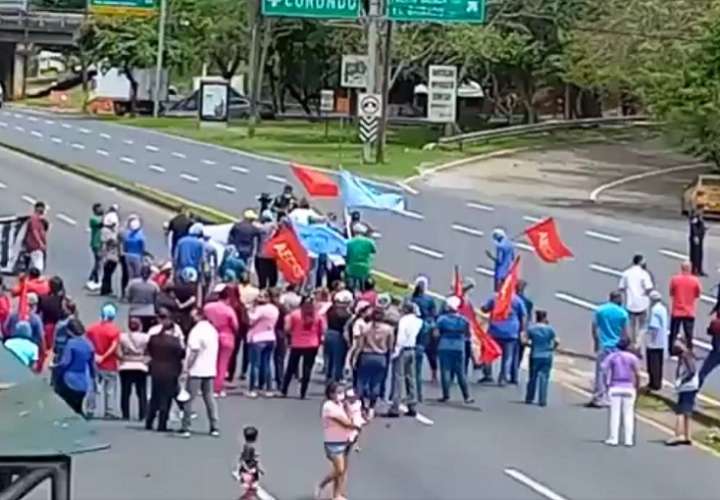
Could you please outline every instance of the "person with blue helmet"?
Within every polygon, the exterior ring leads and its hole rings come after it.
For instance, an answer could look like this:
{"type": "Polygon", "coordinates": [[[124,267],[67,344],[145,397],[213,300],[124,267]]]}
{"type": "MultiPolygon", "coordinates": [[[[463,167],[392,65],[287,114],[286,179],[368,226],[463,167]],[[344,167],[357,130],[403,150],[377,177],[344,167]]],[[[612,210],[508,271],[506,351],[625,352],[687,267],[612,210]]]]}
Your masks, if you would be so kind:
{"type": "Polygon", "coordinates": [[[203,263],[205,255],[205,244],[203,239],[204,227],[202,223],[194,223],[190,228],[188,234],[180,238],[176,246],[173,258],[175,269],[183,269],[189,267],[199,273],[203,268],[203,263]]]}

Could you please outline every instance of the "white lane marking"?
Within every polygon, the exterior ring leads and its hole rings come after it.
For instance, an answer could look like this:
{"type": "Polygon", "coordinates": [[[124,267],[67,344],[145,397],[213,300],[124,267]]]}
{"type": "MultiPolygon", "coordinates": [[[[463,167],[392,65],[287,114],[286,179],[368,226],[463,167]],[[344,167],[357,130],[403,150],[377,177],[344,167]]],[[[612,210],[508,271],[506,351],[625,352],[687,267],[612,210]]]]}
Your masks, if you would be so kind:
{"type": "Polygon", "coordinates": [[[202,162],[203,164],[213,166],[211,165],[216,165],[216,162],[212,160],[207,159],[203,159],[202,162]]]}
{"type": "Polygon", "coordinates": [[[553,295],[558,299],[586,309],[594,311],[597,307],[597,305],[593,303],[578,297],[562,292],[557,292],[553,295]]]}
{"type": "Polygon", "coordinates": [[[7,185],[1,182],[0,183],[0,189],[6,189],[7,187],[7,185]]]}
{"type": "Polygon", "coordinates": [[[53,125],[55,122],[52,120],[44,120],[45,124],[49,125],[53,125]]]}
{"type": "Polygon", "coordinates": [[[83,144],[79,143],[72,143],[71,146],[73,149],[84,150],[85,148],[85,146],[83,144]]]}
{"type": "Polygon", "coordinates": [[[181,175],[180,173],[180,178],[190,182],[195,182],[196,184],[199,180],[199,178],[186,173],[182,173],[181,175]]]}
{"type": "Polygon", "coordinates": [[[622,271],[609,267],[599,264],[592,264],[588,266],[591,270],[602,273],[617,277],[619,277],[622,275],[622,271]]]}
{"type": "Polygon", "coordinates": [[[704,162],[692,164],[676,166],[632,175],[628,176],[609,182],[598,187],[591,192],[589,196],[590,201],[597,202],[601,193],[607,190],[629,182],[631,182],[649,177],[661,175],[673,172],[693,169],[708,165],[709,164],[704,162]]]}
{"type": "Polygon", "coordinates": [[[283,184],[287,183],[287,179],[285,177],[269,174],[265,177],[269,180],[274,182],[283,183],[283,184]]]}
{"type": "Polygon", "coordinates": [[[622,241],[621,238],[607,234],[594,231],[590,230],[586,230],[584,234],[589,237],[598,239],[614,243],[619,243],[622,241]]]}
{"type": "Polygon", "coordinates": [[[99,136],[104,139],[108,140],[111,139],[111,135],[110,135],[106,133],[100,133],[99,136]]]}
{"type": "Polygon", "coordinates": [[[86,128],[80,128],[77,130],[81,133],[86,134],[86,135],[91,133],[91,130],[86,128]]]}
{"type": "Polygon", "coordinates": [[[172,152],[171,154],[172,156],[177,158],[184,159],[186,158],[186,155],[182,153],[178,152],[172,152]]]}
{"type": "Polygon", "coordinates": [[[159,173],[165,173],[166,171],[166,169],[160,165],[152,164],[148,166],[149,169],[159,173]]]}
{"type": "Polygon", "coordinates": [[[217,189],[225,191],[230,193],[234,193],[238,190],[232,186],[226,184],[220,183],[216,183],[215,186],[217,189]]]}
{"type": "Polygon", "coordinates": [[[58,219],[70,225],[75,226],[77,225],[77,221],[72,218],[69,216],[63,213],[57,213],[56,215],[57,219],[58,219]]]}
{"type": "Polygon", "coordinates": [[[25,128],[21,126],[15,126],[14,129],[20,132],[24,132],[25,130],[25,128]]]}
{"type": "Polygon", "coordinates": [[[514,245],[518,248],[525,251],[534,252],[534,248],[530,245],[525,243],[519,242],[514,242],[514,245]]]}
{"type": "Polygon", "coordinates": [[[260,486],[258,485],[256,489],[256,496],[257,496],[259,500],[278,500],[266,490],[260,486]]]}
{"type": "Polygon", "coordinates": [[[666,249],[659,249],[658,252],[663,255],[667,257],[684,261],[689,260],[689,256],[672,250],[666,249]]]}
{"type": "Polygon", "coordinates": [[[153,145],[146,145],[145,148],[147,151],[152,152],[158,152],[159,150],[159,148],[153,145]]]}
{"type": "Polygon", "coordinates": [[[136,160],[130,157],[124,156],[120,158],[120,161],[126,163],[131,164],[135,164],[136,162],[136,160]]]}
{"type": "Polygon", "coordinates": [[[134,143],[135,142],[131,139],[127,139],[123,140],[123,143],[127,145],[133,145],[134,143]]]}
{"type": "Polygon", "coordinates": [[[442,259],[444,256],[444,254],[428,248],[413,244],[408,245],[408,249],[415,252],[437,259],[442,259]]]}
{"type": "Polygon", "coordinates": [[[65,123],[61,123],[61,127],[66,129],[70,129],[73,127],[69,124],[65,123]]]}
{"type": "Polygon", "coordinates": [[[545,219],[543,218],[527,215],[525,215],[521,218],[527,222],[536,223],[541,221],[545,219]]]}
{"type": "Polygon", "coordinates": [[[230,169],[234,172],[245,174],[249,173],[249,170],[246,168],[238,166],[231,166],[230,169]]]}
{"type": "Polygon", "coordinates": [[[494,271],[490,269],[481,266],[477,266],[479,267],[476,267],[475,271],[480,274],[491,277],[494,277],[494,271]]]}
{"type": "Polygon", "coordinates": [[[21,198],[24,201],[29,204],[33,205],[35,204],[37,200],[34,198],[28,195],[22,195],[21,198]]]}
{"type": "Polygon", "coordinates": [[[504,473],[549,500],[567,500],[566,498],[550,489],[546,486],[538,482],[516,469],[512,468],[505,468],[504,473]]]}
{"type": "Polygon", "coordinates": [[[480,230],[459,224],[454,224],[450,227],[453,229],[460,232],[475,236],[480,237],[484,236],[484,232],[480,230]]]}
{"type": "Polygon", "coordinates": [[[101,149],[96,149],[96,153],[99,155],[104,156],[109,156],[109,152],[105,150],[101,149]]]}
{"type": "Polygon", "coordinates": [[[406,183],[399,181],[398,180],[397,184],[401,189],[407,192],[412,195],[418,195],[419,191],[410,186],[406,183]]]}
{"type": "Polygon", "coordinates": [[[495,210],[495,208],[491,206],[473,202],[469,202],[465,204],[467,207],[476,209],[484,211],[488,211],[491,212],[495,210]]]}
{"type": "Polygon", "coordinates": [[[716,302],[716,298],[708,295],[706,294],[701,294],[701,298],[700,296],[701,301],[714,305],[716,302]]]}
{"type": "Polygon", "coordinates": [[[13,116],[16,118],[24,118],[24,116],[22,114],[16,113],[13,116]]]}
{"type": "Polygon", "coordinates": [[[371,233],[371,237],[378,239],[382,237],[382,234],[380,233],[381,232],[375,231],[371,233]]]}
{"type": "Polygon", "coordinates": [[[38,120],[38,118],[31,116],[27,118],[29,119],[28,120],[32,122],[37,122],[38,120]]]}
{"type": "Polygon", "coordinates": [[[424,220],[424,215],[418,212],[411,211],[405,210],[397,210],[396,213],[405,217],[406,217],[418,220],[424,220]]]}
{"type": "Polygon", "coordinates": [[[31,135],[35,137],[42,138],[43,136],[44,135],[40,132],[36,130],[32,130],[31,133],[31,135]]]}
{"type": "Polygon", "coordinates": [[[63,142],[61,138],[56,137],[52,137],[51,140],[54,144],[55,143],[59,144],[63,142]]]}
{"type": "Polygon", "coordinates": [[[7,128],[8,126],[8,124],[6,122],[0,121],[0,127],[7,128]]]}

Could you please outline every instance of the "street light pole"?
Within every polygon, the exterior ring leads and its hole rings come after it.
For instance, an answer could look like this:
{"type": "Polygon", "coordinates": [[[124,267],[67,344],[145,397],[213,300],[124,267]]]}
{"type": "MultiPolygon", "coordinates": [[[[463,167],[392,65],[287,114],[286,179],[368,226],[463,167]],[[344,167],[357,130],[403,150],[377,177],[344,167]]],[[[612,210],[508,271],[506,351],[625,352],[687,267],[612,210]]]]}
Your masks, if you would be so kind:
{"type": "Polygon", "coordinates": [[[165,39],[165,28],[167,12],[167,0],[160,0],[160,14],[158,34],[158,46],[157,51],[153,101],[153,115],[156,119],[159,115],[161,80],[163,69],[163,62],[165,39]]]}

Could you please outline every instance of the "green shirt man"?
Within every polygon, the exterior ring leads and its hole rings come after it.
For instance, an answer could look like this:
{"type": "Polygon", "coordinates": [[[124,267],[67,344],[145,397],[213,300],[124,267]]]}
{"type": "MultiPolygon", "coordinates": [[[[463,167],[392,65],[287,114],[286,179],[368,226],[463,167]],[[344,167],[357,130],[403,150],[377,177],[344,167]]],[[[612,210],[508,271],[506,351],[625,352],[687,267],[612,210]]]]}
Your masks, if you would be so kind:
{"type": "Polygon", "coordinates": [[[346,267],[346,273],[349,278],[361,280],[367,279],[370,275],[375,253],[376,255],[376,247],[373,240],[363,235],[358,235],[349,240],[347,244],[346,267]]]}
{"type": "Polygon", "coordinates": [[[90,217],[89,221],[90,235],[90,247],[93,252],[99,252],[102,247],[101,235],[101,231],[103,227],[103,220],[102,215],[95,215],[95,214],[90,217]]]}

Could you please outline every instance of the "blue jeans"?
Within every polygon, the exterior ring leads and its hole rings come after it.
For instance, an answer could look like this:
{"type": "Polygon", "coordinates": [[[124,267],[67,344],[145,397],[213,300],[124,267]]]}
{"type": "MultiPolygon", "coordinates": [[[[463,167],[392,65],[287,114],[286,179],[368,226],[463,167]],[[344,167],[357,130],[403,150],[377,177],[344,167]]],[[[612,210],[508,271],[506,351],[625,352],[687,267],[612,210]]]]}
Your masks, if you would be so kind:
{"type": "Polygon", "coordinates": [[[387,368],[387,355],[383,354],[367,353],[361,353],[358,365],[358,381],[360,397],[364,400],[369,407],[373,408],[381,392],[381,388],[384,384],[387,368]]]}
{"type": "Polygon", "coordinates": [[[329,382],[333,381],[338,382],[342,381],[347,350],[347,346],[342,333],[334,330],[328,330],[325,335],[323,353],[324,351],[325,371],[326,381],[329,382]]]}
{"type": "Polygon", "coordinates": [[[540,406],[546,406],[547,402],[547,394],[550,376],[550,372],[552,367],[552,357],[542,358],[535,358],[531,357],[529,367],[529,379],[527,385],[525,402],[529,404],[535,400],[536,388],[538,393],[538,402],[540,406]]]}
{"type": "Polygon", "coordinates": [[[702,366],[699,372],[699,383],[701,387],[704,382],[705,378],[720,364],[720,350],[713,349],[708,355],[704,361],[702,366]]]}
{"type": "Polygon", "coordinates": [[[270,391],[272,387],[271,384],[270,363],[275,343],[271,340],[249,344],[250,364],[250,383],[249,387],[251,391],[264,389],[270,391]]]}
{"type": "Polygon", "coordinates": [[[444,350],[438,350],[439,365],[440,363],[442,396],[443,399],[449,399],[450,384],[454,376],[457,377],[458,384],[465,400],[469,400],[469,395],[466,378],[465,369],[465,356],[464,349],[460,350],[444,350]]]}
{"type": "Polygon", "coordinates": [[[423,362],[425,354],[425,350],[424,346],[420,345],[416,345],[416,359],[415,363],[416,385],[417,398],[418,402],[422,402],[423,398],[422,393],[422,372],[423,362]]]}

